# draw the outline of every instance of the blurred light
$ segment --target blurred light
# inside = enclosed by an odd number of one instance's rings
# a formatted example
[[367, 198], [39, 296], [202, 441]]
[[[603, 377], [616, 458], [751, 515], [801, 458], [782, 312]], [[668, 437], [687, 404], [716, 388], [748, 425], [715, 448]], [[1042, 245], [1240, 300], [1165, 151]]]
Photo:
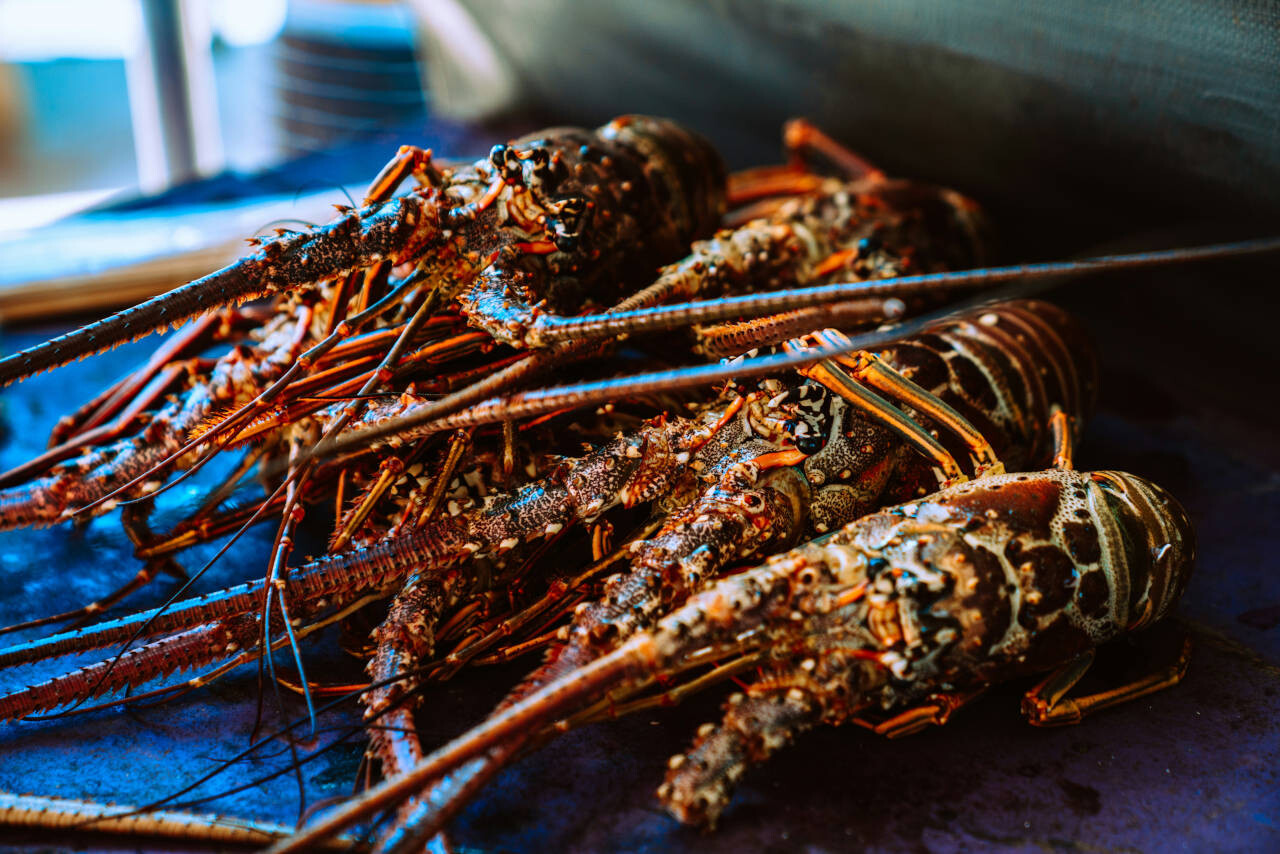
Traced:
[[133, 54], [140, 44], [141, 32], [136, 0], [0, 0], [0, 59], [16, 62], [42, 61], [67, 57], [82, 58], [122, 58]]
[[267, 43], [275, 39], [283, 29], [287, 10], [287, 0], [213, 0], [210, 6], [210, 16], [214, 35], [232, 47], [250, 46]]

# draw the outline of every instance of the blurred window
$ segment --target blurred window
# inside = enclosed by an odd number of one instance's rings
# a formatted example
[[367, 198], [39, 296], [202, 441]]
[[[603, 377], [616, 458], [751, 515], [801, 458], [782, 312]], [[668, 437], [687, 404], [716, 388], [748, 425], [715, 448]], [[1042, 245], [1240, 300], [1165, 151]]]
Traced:
[[[141, 0], [0, 0], [0, 197], [140, 186], [137, 137], [140, 120], [136, 63], [146, 50]], [[218, 135], [227, 165], [242, 170], [263, 166], [279, 156], [269, 107], [272, 63], [269, 46], [285, 26], [287, 0], [205, 0], [183, 4], [188, 14], [202, 18], [195, 29], [211, 40], [214, 94], [221, 126]], [[148, 157], [154, 154], [155, 143], [141, 146]], [[136, 90], [131, 111], [130, 86]]]

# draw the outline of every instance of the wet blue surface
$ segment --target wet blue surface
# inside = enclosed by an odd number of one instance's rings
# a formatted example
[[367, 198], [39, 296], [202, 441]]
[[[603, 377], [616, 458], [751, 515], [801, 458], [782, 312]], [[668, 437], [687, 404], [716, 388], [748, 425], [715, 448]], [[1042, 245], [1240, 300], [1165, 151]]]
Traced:
[[[717, 717], [720, 696], [575, 732], [512, 768], [456, 823], [452, 838], [464, 850], [502, 851], [977, 850], [1275, 850], [1280, 847], [1280, 737], [1275, 706], [1280, 690], [1280, 555], [1275, 539], [1280, 507], [1280, 450], [1275, 446], [1274, 349], [1264, 338], [1269, 298], [1262, 285], [1275, 281], [1276, 267], [1235, 265], [1089, 283], [1065, 291], [1062, 299], [1085, 314], [1103, 346], [1104, 408], [1088, 429], [1080, 466], [1124, 469], [1149, 476], [1184, 501], [1198, 526], [1201, 560], [1179, 614], [1197, 644], [1185, 683], [1062, 730], [1037, 730], [1023, 724], [1016, 710], [1021, 685], [993, 692], [946, 727], [893, 743], [854, 730], [814, 732], [746, 779], [714, 836], [683, 828], [659, 811], [652, 796], [668, 756], [684, 747], [699, 723]], [[0, 789], [140, 803], [171, 793], [246, 746], [257, 709], [256, 673], [251, 667], [221, 682], [154, 708], [106, 711], [60, 721], [0, 725]], [[112, 515], [79, 532], [68, 526], [0, 536], [0, 623], [72, 607], [121, 584], [138, 566]], [[132, 365], [154, 342], [148, 341], [4, 391], [7, 435], [0, 457], [6, 467], [39, 450], [56, 416]], [[283, 768], [288, 758], [278, 742], [257, 759], [228, 770], [200, 793], [246, 784], [251, 788], [210, 805], [220, 811], [291, 822], [299, 809], [296, 783], [288, 774], [261, 784], [252, 781]], [[532, 661], [460, 678], [430, 694], [420, 719], [428, 741], [444, 740], [478, 719]], [[357, 742], [311, 762], [301, 774], [310, 800], [344, 795], [352, 789], [361, 752]], [[207, 589], [260, 573], [268, 535], [260, 530], [207, 578]], [[359, 679], [359, 665], [328, 642], [307, 645], [312, 674], [327, 681]], [[1104, 661], [1129, 665], [1170, 653], [1173, 638], [1155, 637], [1107, 651]], [[1223, 279], [1257, 300], [1238, 314], [1205, 297]], [[0, 673], [0, 687], [13, 687], [64, 668], [68, 661]], [[128, 603], [136, 608], [162, 600], [175, 583], [164, 578]], [[5, 350], [29, 345], [49, 330], [6, 335]], [[321, 720], [324, 727], [352, 724], [357, 718], [350, 706]], [[108, 848], [101, 840], [53, 840], [54, 847]], [[8, 842], [47, 846], [51, 838], [11, 835]]]

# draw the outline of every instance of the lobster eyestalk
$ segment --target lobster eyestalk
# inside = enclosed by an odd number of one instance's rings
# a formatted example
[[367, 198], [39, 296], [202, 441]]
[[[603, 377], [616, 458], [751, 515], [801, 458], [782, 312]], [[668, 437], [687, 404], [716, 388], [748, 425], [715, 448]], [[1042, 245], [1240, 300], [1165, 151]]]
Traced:
[[261, 243], [259, 251], [224, 268], [140, 304], [0, 360], [0, 386], [8, 384], [187, 321], [213, 309], [287, 291], [358, 270], [386, 259], [398, 263], [417, 257], [440, 233], [440, 220], [434, 196], [414, 194], [352, 210], [327, 225], [305, 232], [289, 232]]

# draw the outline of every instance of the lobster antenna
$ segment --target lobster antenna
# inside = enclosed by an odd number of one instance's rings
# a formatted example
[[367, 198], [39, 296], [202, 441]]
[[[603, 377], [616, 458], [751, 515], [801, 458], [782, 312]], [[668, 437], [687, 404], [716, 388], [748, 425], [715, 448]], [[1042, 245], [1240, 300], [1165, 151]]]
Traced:
[[396, 258], [405, 248], [424, 244], [421, 233], [435, 228], [430, 218], [420, 216], [412, 197], [398, 197], [347, 214], [311, 232], [287, 233], [261, 244], [260, 250], [213, 273], [110, 316], [0, 360], [0, 386], [137, 339], [166, 326], [177, 325], [220, 305], [240, 303], [342, 274], [386, 258]]
[[1033, 295], [1055, 286], [1048, 278], [1017, 283], [889, 327], [852, 336], [844, 342], [803, 351], [752, 358], [741, 357], [714, 363], [527, 391], [501, 397], [492, 397], [462, 411], [437, 417], [438, 408], [430, 404], [402, 417], [390, 418], [373, 426], [353, 430], [326, 443], [317, 443], [315, 453], [328, 457], [365, 449], [372, 443], [392, 436], [409, 437], [451, 429], [533, 417], [551, 412], [613, 401], [621, 395], [639, 396], [655, 392], [703, 387], [727, 380], [768, 375], [859, 350], [880, 347], [991, 303]]
[[[851, 337], [847, 343], [797, 353], [728, 360], [720, 364], [697, 366], [548, 388], [485, 400], [466, 410], [440, 417], [440, 402], [317, 445], [317, 452], [327, 455], [345, 453], [391, 436], [407, 436], [536, 416], [557, 410], [609, 402], [621, 395], [642, 395], [655, 392], [699, 387], [731, 379], [760, 376], [815, 363], [834, 356], [879, 347], [965, 313], [996, 302], [1031, 296], [1058, 286], [1055, 278], [1069, 272], [1082, 273], [1280, 251], [1280, 237], [1196, 248], [1112, 256], [1073, 262], [1056, 262], [902, 278], [875, 282], [831, 285], [628, 312], [575, 319], [567, 322], [591, 329], [585, 335], [595, 334], [618, 317], [657, 317], [664, 322], [659, 328], [743, 314], [739, 308], [721, 309], [725, 303], [754, 305], [758, 300], [771, 300], [759, 313], [764, 314], [815, 304], [812, 300], [843, 301], [864, 288], [908, 281], [918, 282], [967, 277], [967, 281], [1010, 282], [1003, 287], [898, 324]], [[699, 317], [674, 320], [671, 312], [698, 311]]]
[[319, 840], [330, 837], [348, 826], [415, 793], [430, 782], [491, 747], [522, 731], [533, 731], [553, 722], [582, 698], [608, 688], [645, 666], [645, 648], [634, 641], [582, 667], [483, 723], [426, 758], [412, 769], [357, 796], [316, 823], [268, 849], [267, 854], [285, 854], [312, 850]]
[[163, 468], [203, 444], [211, 446], [193, 465], [146, 497], [153, 498], [177, 485], [194, 474], [214, 457], [234, 435], [233, 429], [264, 410], [267, 404], [294, 380], [299, 373], [365, 324], [392, 307], [409, 288], [418, 283], [418, 279], [412, 275], [402, 280], [377, 302], [347, 320], [345, 332], [341, 326], [300, 356], [279, 378], [253, 399], [225, 418], [216, 427], [194, 438], [141, 474], [107, 494], [73, 512], [72, 517], [89, 512], [101, 505], [118, 497], [156, 475]]
[[1072, 261], [1046, 262], [907, 276], [863, 282], [829, 284], [760, 294], [752, 294], [599, 315], [565, 318], [549, 314], [538, 317], [527, 338], [542, 346], [563, 341], [611, 337], [626, 333], [656, 332], [701, 323], [752, 317], [865, 297], [947, 292], [1015, 281], [1028, 281], [1060, 276], [1089, 274], [1280, 251], [1280, 236], [1190, 248], [1112, 255]]

